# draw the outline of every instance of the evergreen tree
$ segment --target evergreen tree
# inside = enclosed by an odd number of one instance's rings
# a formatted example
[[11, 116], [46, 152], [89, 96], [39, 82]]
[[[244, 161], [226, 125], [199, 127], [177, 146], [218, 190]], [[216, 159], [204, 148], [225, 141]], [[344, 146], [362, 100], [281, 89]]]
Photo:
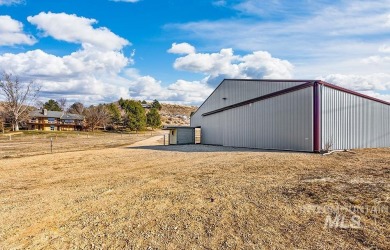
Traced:
[[108, 110], [110, 115], [111, 123], [115, 125], [121, 123], [122, 120], [121, 113], [117, 105], [113, 103], [109, 104], [108, 103], [107, 108]]
[[160, 110], [162, 109], [162, 107], [158, 100], [155, 99], [152, 104], [151, 107], [155, 109]]
[[62, 111], [62, 110], [58, 102], [52, 99], [50, 99], [50, 100], [45, 103], [44, 102], [43, 108], [46, 109], [50, 111]]
[[136, 130], [136, 131], [145, 129], [146, 123], [146, 118], [145, 111], [140, 102], [132, 100], [125, 100], [123, 106], [124, 109], [126, 113], [125, 118], [125, 123], [127, 127], [131, 130]]
[[157, 109], [153, 108], [148, 113], [146, 116], [146, 119], [147, 125], [153, 128], [154, 129], [160, 126], [161, 124], [161, 120], [160, 115]]
[[124, 108], [125, 100], [122, 98], [121, 97], [118, 101], [118, 103], [123, 110]]

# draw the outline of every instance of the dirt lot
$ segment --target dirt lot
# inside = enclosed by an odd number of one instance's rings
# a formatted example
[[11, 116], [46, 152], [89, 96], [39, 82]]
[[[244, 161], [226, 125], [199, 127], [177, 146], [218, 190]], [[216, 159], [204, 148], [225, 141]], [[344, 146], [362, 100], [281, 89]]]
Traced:
[[390, 194], [390, 149], [359, 150], [354, 153], [343, 152], [325, 156], [313, 154], [250, 150], [198, 145], [180, 146], [146, 146], [159, 142], [154, 138], [128, 147], [122, 147], [40, 155], [17, 158], [0, 159], [0, 249], [20, 249], [24, 248], [43, 249], [69, 248], [78, 249], [132, 248], [155, 249], [242, 249], [390, 249], [390, 220], [389, 216]]

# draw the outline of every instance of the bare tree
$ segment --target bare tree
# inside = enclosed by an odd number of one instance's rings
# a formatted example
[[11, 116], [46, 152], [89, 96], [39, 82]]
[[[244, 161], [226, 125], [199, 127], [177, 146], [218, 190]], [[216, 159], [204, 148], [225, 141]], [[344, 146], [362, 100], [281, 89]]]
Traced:
[[60, 107], [62, 111], [65, 111], [66, 109], [67, 99], [65, 98], [61, 98], [56, 101], [58, 102]]
[[29, 109], [36, 101], [40, 90], [40, 86], [36, 84], [32, 81], [28, 83], [22, 83], [17, 76], [13, 76], [12, 74], [3, 73], [0, 82], [0, 95], [3, 95], [5, 99], [4, 106], [5, 112], [10, 116], [12, 125], [14, 131], [18, 131], [20, 121], [26, 116]]
[[45, 103], [39, 100], [37, 100], [34, 105], [34, 108], [35, 106], [38, 110], [39, 109], [43, 108], [44, 104]]
[[101, 105], [95, 106], [91, 106], [87, 109], [85, 111], [85, 116], [86, 122], [88, 127], [93, 131], [99, 126], [103, 126], [105, 130], [105, 125], [109, 122], [110, 118], [110, 114], [105, 105], [99, 104]]
[[79, 102], [75, 102], [75, 103], [71, 105], [68, 109], [68, 112], [74, 114], [84, 115], [85, 108], [83, 104]]
[[5, 126], [6, 116], [5, 112], [2, 110], [0, 110], [0, 128], [3, 134], [4, 134], [5, 130]]

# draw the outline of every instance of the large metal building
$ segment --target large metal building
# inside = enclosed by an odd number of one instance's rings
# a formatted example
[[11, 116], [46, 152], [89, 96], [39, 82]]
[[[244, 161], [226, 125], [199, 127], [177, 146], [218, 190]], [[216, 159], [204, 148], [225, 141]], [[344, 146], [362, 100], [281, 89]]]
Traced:
[[390, 147], [390, 103], [330, 84], [323, 81], [313, 80], [253, 80], [225, 79], [206, 100], [191, 117], [191, 127], [200, 127], [202, 132], [201, 144], [206, 144], [239, 147], [285, 150], [318, 152], [330, 149], [342, 149]]

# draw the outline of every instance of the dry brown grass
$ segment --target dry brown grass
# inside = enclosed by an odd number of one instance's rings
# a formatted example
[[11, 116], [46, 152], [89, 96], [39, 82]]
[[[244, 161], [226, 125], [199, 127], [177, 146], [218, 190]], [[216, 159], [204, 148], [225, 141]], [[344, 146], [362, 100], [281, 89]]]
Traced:
[[[0, 160], [0, 248], [88, 248], [122, 248], [237, 249], [331, 249], [335, 248], [350, 249], [388, 249], [390, 245], [389, 193], [390, 159], [390, 149], [358, 150], [356, 154], [342, 152], [324, 156], [314, 154], [279, 152], [269, 152], [198, 145], [144, 147], [145, 143], [137, 147], [126, 147], [63, 153]], [[324, 228], [326, 216], [333, 213], [320, 210], [338, 205], [346, 207], [355, 206], [383, 209], [379, 211], [356, 212], [361, 222], [361, 228]], [[351, 211], [340, 211], [339, 215], [346, 215], [345, 224], [350, 223]]]
[[51, 153], [51, 139], [53, 142], [53, 153], [76, 151], [81, 151], [90, 149], [109, 148], [132, 144], [133, 143], [157, 134], [162, 132], [157, 130], [152, 132], [150, 131], [145, 131], [137, 133], [111, 133], [99, 131], [97, 132], [51, 132], [14, 132], [3, 134], [0, 133], [0, 159], [3, 158], [22, 157], [27, 156], [38, 155]]

